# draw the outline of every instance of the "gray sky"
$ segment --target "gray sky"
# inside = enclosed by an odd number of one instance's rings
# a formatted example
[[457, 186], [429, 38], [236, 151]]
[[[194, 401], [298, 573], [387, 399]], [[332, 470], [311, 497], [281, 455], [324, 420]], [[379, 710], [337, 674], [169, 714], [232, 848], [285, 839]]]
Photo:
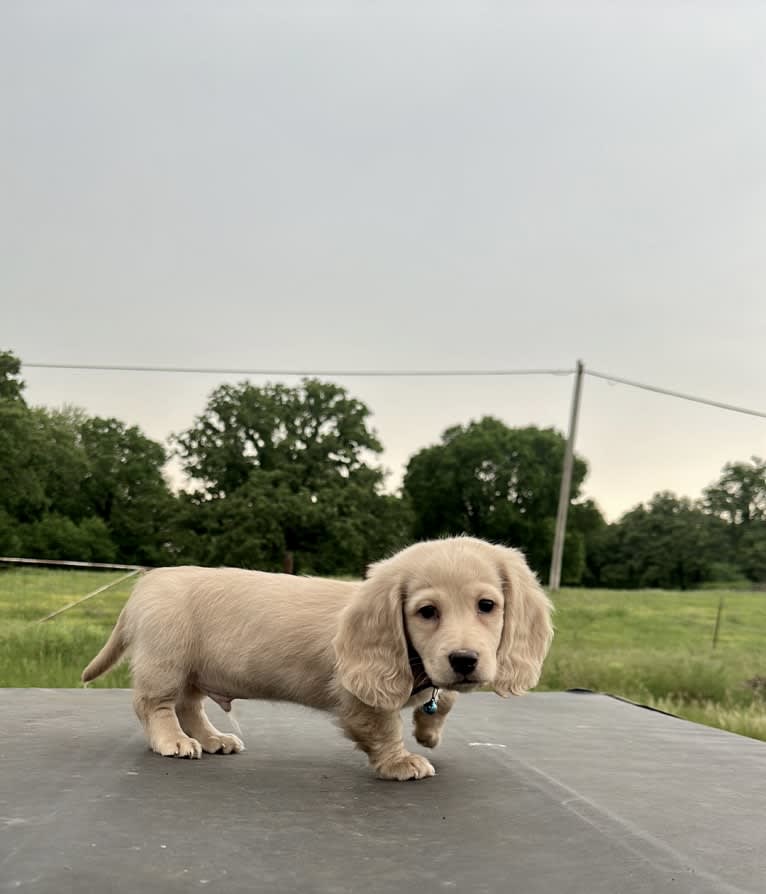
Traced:
[[[29, 361], [312, 368], [572, 367], [579, 356], [595, 369], [764, 410], [766, 360], [766, 5], [757, 3], [340, 2], [92, 2], [9, 0], [0, 6], [0, 187], [0, 345]], [[766, 453], [766, 422], [586, 379], [577, 449], [591, 465], [585, 489], [612, 518], [662, 488], [696, 496], [727, 461]], [[511, 425], [566, 425], [572, 378], [346, 381], [351, 392], [368, 403], [396, 480], [406, 459], [452, 424], [494, 413]], [[220, 377], [27, 370], [28, 399], [37, 404], [75, 403], [98, 415], [116, 415], [159, 440], [190, 425]]]

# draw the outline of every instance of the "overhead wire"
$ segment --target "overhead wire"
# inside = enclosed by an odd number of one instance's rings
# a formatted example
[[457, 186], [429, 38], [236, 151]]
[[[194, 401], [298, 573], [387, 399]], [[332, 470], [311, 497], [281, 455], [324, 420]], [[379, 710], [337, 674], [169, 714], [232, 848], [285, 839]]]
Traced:
[[[169, 366], [130, 364], [86, 364], [32, 361], [21, 364], [28, 368], [89, 371], [224, 375], [355, 378], [408, 378], [547, 376], [565, 376], [574, 374], [576, 370], [567, 368], [517, 368], [409, 369], [351, 369], [273, 368]], [[766, 418], [766, 412], [642, 382], [585, 367], [584, 374], [590, 377], [695, 403], [759, 418]]]

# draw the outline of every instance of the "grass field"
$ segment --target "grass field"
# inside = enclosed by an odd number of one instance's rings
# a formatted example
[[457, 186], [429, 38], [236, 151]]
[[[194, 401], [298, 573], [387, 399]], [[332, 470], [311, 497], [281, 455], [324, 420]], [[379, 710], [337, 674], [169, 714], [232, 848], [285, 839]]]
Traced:
[[[711, 645], [720, 591], [686, 593], [651, 591], [628, 592], [566, 589], [556, 596], [556, 638], [545, 668], [540, 689], [584, 688], [613, 693], [693, 720], [766, 740], [766, 593], [726, 592], [719, 642], [714, 652]], [[36, 620], [118, 576], [123, 572], [57, 571], [12, 568], [0, 569], [0, 687], [78, 687], [80, 671], [103, 644], [134, 581], [128, 581], [43, 625]], [[130, 678], [124, 665], [93, 685], [127, 687]]]
[[[48, 622], [37, 623], [40, 618], [96, 589], [105, 583], [123, 576], [125, 572], [58, 570], [44, 570], [11, 567], [0, 569], [0, 687], [77, 687], [83, 667], [104, 643], [135, 581], [128, 580], [86, 602], [82, 605]], [[129, 675], [126, 666], [120, 666], [104, 679], [94, 682], [94, 686], [129, 687]]]
[[[703, 723], [766, 740], [766, 593], [722, 592], [563, 590], [556, 597], [556, 637], [545, 667], [540, 689], [586, 688], [615, 694]], [[712, 650], [712, 639], [719, 599], [723, 594], [724, 604], [717, 648]]]

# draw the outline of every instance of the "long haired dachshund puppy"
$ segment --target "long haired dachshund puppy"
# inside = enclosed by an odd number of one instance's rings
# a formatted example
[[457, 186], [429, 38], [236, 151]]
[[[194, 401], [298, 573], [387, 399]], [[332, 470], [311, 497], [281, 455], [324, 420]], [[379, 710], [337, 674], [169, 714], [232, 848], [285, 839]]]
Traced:
[[346, 735], [365, 753], [378, 776], [399, 781], [433, 776], [435, 768], [424, 757], [407, 751], [402, 740], [401, 708], [414, 707], [414, 737], [429, 749], [439, 744], [443, 725], [459, 693], [490, 685], [500, 696], [519, 695], [536, 685], [552, 638], [551, 605], [520, 552], [472, 538], [458, 537], [416, 544], [371, 567], [364, 582], [356, 583], [239, 570], [184, 567], [152, 569], [139, 581], [121, 613], [107, 643], [82, 673], [86, 683], [106, 672], [127, 652], [130, 657], [136, 710], [152, 749], [162, 755], [199, 758], [203, 752], [240, 752], [244, 747], [239, 737], [219, 732], [203, 710], [206, 695], [229, 711], [232, 699], [263, 699], [294, 702], [333, 712]]

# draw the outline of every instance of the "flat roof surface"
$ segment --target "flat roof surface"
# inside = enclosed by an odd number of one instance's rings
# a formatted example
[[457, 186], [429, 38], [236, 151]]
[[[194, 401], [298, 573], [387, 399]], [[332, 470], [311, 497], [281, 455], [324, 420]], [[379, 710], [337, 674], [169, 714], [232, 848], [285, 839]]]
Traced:
[[[438, 771], [433, 779], [402, 783], [378, 781], [326, 715], [296, 706], [258, 702], [236, 702], [248, 750], [240, 755], [205, 755], [199, 762], [166, 758], [148, 752], [126, 690], [5, 690], [0, 690], [0, 890], [47, 892], [168, 892], [196, 890], [294, 892], [518, 892], [522, 894], [645, 894], [766, 891], [766, 743], [699, 726], [598, 694], [542, 693], [505, 701], [487, 693], [461, 697], [447, 722], [443, 744], [430, 756]], [[212, 702], [209, 716], [225, 731], [231, 727]]]

